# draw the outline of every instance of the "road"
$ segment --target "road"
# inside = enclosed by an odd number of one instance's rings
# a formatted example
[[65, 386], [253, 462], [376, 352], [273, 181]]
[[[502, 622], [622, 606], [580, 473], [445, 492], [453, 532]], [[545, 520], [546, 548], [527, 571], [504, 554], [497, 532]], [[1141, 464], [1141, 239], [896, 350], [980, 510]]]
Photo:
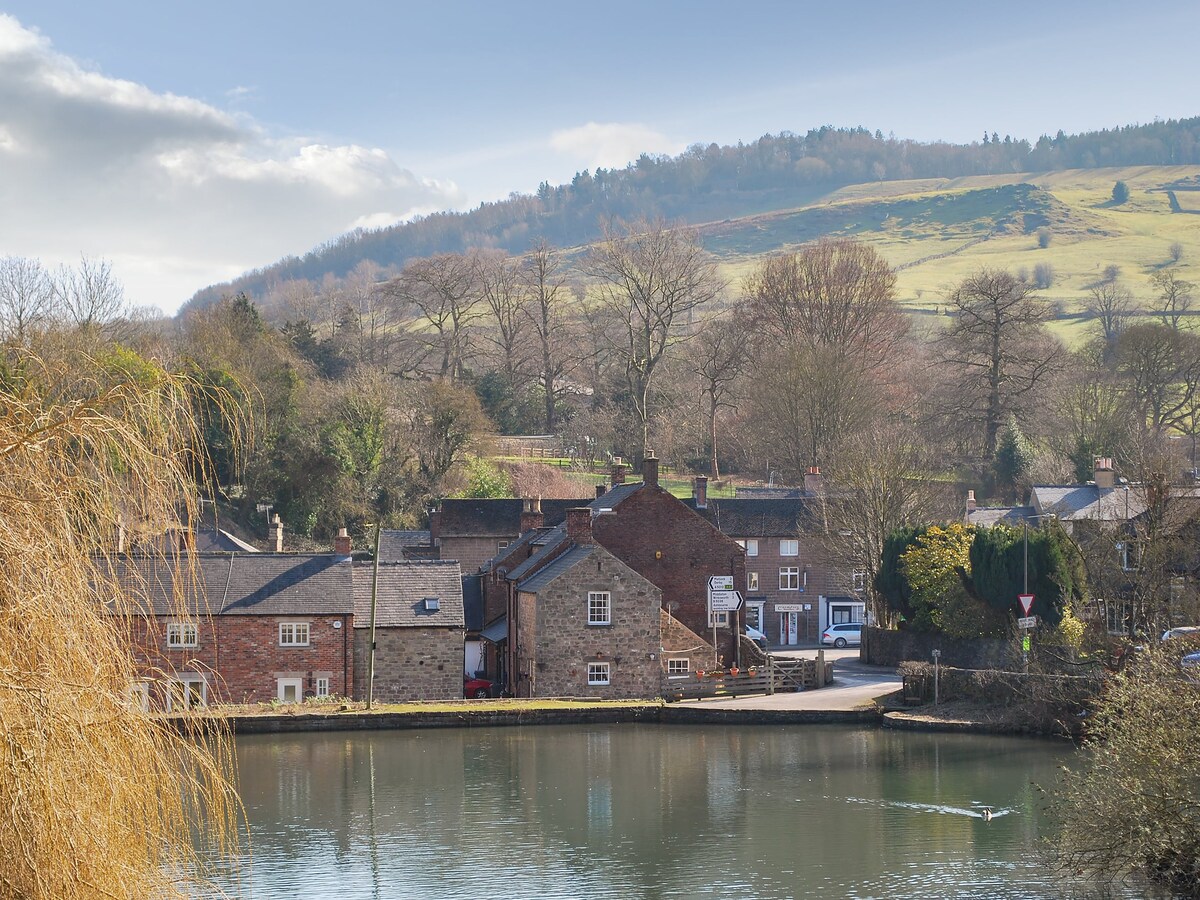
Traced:
[[[831, 685], [817, 690], [740, 697], [735, 699], [724, 699], [699, 701], [706, 708], [802, 710], [850, 710], [869, 704], [873, 699], [901, 689], [901, 681], [894, 668], [865, 665], [859, 661], [859, 648], [838, 649], [825, 649], [825, 659], [834, 661], [834, 680]], [[776, 651], [776, 655], [814, 659], [818, 653], [815, 648]]]

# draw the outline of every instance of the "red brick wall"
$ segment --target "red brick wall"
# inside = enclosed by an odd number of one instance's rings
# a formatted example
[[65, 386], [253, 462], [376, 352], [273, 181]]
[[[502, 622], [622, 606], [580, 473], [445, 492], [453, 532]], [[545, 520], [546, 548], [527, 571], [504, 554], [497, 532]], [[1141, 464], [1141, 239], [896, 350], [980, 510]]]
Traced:
[[[744, 551], [734, 540], [722, 534], [705, 520], [664, 489], [647, 487], [634, 493], [620, 504], [615, 515], [596, 516], [593, 521], [594, 538], [623, 562], [663, 591], [662, 606], [684, 625], [711, 642], [712, 634], [707, 615], [707, 586], [710, 575], [733, 575], [735, 586], [744, 591], [746, 569]], [[717, 630], [718, 651], [729, 666], [736, 658], [736, 629], [741, 623], [740, 613], [730, 618], [735, 625]]]

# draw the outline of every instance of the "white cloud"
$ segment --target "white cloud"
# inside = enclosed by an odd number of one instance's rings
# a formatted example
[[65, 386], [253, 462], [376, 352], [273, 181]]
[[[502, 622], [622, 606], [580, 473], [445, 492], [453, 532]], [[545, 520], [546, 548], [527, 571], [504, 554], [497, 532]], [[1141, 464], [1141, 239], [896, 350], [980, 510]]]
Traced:
[[409, 218], [418, 211], [461, 205], [465, 199], [455, 184], [417, 177], [377, 148], [272, 138], [251, 121], [191, 98], [156, 92], [148, 87], [87, 70], [54, 49], [48, 39], [0, 13], [0, 192], [8, 207], [0, 222], [0, 254], [35, 256], [47, 264], [76, 261], [80, 253], [111, 259], [133, 302], [173, 309], [199, 288], [287, 255], [303, 252], [343, 231], [352, 223], [381, 223]]
[[676, 154], [685, 149], [684, 145], [644, 125], [636, 123], [602, 123], [590, 122], [585, 125], [570, 129], [557, 131], [551, 135], [550, 144], [553, 150], [575, 157], [586, 168], [621, 168], [644, 153], [655, 154]]

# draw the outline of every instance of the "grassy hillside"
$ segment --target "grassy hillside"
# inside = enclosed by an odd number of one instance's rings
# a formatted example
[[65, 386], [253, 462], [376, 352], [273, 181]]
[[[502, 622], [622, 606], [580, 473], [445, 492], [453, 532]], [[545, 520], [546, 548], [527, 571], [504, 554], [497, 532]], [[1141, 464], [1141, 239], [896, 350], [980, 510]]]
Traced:
[[[724, 275], [737, 285], [763, 255], [788, 249], [825, 235], [851, 237], [871, 243], [897, 270], [900, 299], [916, 313], [936, 315], [948, 289], [969, 274], [985, 266], [1032, 273], [1040, 263], [1054, 267], [1054, 282], [1042, 295], [1060, 303], [1061, 316], [1054, 326], [1066, 340], [1073, 340], [1090, 326], [1078, 317], [1091, 287], [1101, 280], [1110, 264], [1120, 268], [1120, 279], [1144, 305], [1154, 297], [1151, 275], [1169, 265], [1183, 278], [1200, 283], [1200, 166], [1166, 166], [1073, 170], [1051, 173], [898, 181], [853, 185], [824, 195], [804, 206], [708, 224], [701, 228], [703, 244], [720, 259]], [[1129, 201], [1117, 206], [1110, 200], [1114, 183], [1120, 179], [1130, 187]], [[1042, 227], [1049, 230], [1050, 246], [1040, 249], [1037, 234]], [[1184, 250], [1178, 264], [1171, 261], [1170, 248], [1177, 242]]]

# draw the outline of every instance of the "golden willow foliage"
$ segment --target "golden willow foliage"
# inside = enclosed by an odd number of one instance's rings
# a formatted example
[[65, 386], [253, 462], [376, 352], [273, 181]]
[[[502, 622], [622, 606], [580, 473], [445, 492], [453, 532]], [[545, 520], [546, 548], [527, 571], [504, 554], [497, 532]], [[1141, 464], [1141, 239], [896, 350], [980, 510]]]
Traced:
[[232, 858], [239, 805], [231, 784], [232, 744], [227, 732], [182, 732], [130, 700], [130, 686], [137, 677], [122, 613], [138, 612], [118, 588], [114, 575], [114, 524], [120, 518], [151, 531], [177, 520], [190, 502], [192, 476], [199, 468], [188, 384], [135, 355], [109, 351], [102, 360], [72, 353], [50, 362], [25, 353], [0, 359], [0, 850], [0, 896], [50, 900], [87, 897], [143, 898], [185, 896], [213, 862]]

